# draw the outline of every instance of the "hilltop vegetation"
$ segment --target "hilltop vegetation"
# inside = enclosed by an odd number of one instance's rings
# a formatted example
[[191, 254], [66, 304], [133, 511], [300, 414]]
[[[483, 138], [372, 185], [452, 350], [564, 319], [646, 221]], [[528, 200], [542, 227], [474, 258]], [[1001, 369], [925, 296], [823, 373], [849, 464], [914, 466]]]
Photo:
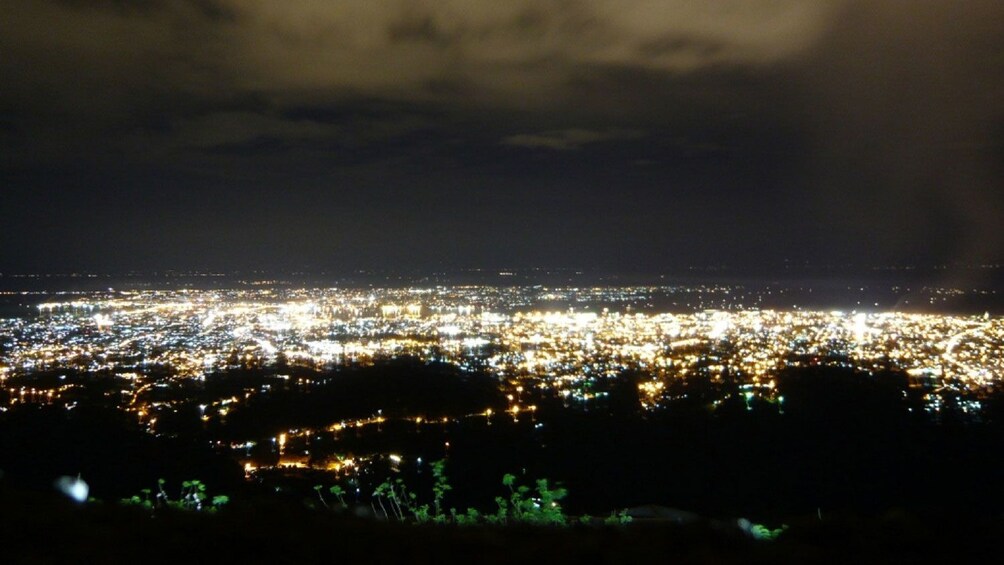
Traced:
[[[541, 392], [536, 418], [517, 421], [502, 412], [504, 400], [494, 380], [447, 366], [404, 360], [381, 365], [279, 379], [273, 369], [210, 375], [188, 404], [237, 393], [244, 388], [273, 383], [276, 388], [231, 412], [225, 421], [200, 425], [197, 413], [180, 407], [174, 424], [166, 421], [155, 438], [119, 411], [82, 406], [69, 410], [25, 405], [0, 415], [0, 467], [11, 485], [47, 491], [56, 476], [84, 473], [98, 496], [113, 498], [132, 495], [161, 477], [176, 482], [196, 477], [234, 494], [267, 486], [245, 484], [236, 462], [212, 450], [206, 439], [268, 437], [289, 426], [318, 426], [382, 411], [387, 417], [464, 414], [495, 406], [499, 417], [458, 420], [428, 429], [388, 422], [382, 431], [356, 432], [310, 446], [319, 458], [326, 453], [400, 453], [412, 456], [399, 470], [419, 488], [427, 489], [431, 474], [413, 460], [448, 458], [454, 489], [450, 495], [456, 507], [492, 508], [499, 477], [514, 471], [521, 477], [547, 477], [562, 481], [570, 493], [565, 503], [570, 512], [603, 515], [610, 510], [653, 503], [690, 510], [706, 516], [747, 516], [775, 524], [793, 515], [840, 511], [875, 514], [894, 508], [928, 512], [961, 512], [991, 515], [1004, 505], [1004, 494], [986, 481], [1001, 470], [995, 447], [1004, 444], [999, 398], [986, 399], [984, 421], [931, 420], [905, 378], [895, 373], [872, 375], [839, 368], [815, 367], [788, 369], [777, 377], [783, 404], [750, 403], [721, 383], [701, 393], [702, 380], [688, 383], [689, 395], [655, 412], [642, 412], [630, 374], [616, 382], [607, 404], [599, 403], [589, 410], [566, 408]], [[309, 497], [315, 482], [276, 479], [286, 493]], [[369, 488], [383, 480], [379, 471], [365, 479]], [[294, 379], [306, 376], [315, 384], [303, 386]]]

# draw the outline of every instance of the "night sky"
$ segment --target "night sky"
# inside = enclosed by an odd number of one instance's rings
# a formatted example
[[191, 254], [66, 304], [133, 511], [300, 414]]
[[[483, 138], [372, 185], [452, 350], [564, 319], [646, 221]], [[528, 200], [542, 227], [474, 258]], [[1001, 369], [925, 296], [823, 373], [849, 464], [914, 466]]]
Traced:
[[654, 272], [725, 263], [741, 270], [794, 262], [884, 264], [999, 261], [1004, 253], [1004, 6], [1000, 0], [691, 0], [458, 0], [454, 1], [292, 0], [10, 0], [0, 9], [0, 272], [190, 269], [418, 269], [544, 266]]

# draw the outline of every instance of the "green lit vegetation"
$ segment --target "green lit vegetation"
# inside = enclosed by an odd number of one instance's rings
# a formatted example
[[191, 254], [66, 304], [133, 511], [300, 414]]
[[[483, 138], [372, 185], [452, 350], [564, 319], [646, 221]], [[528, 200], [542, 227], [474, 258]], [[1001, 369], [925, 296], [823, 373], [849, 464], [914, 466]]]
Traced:
[[560, 500], [567, 496], [567, 490], [560, 487], [551, 489], [547, 479], [538, 479], [536, 482], [535, 497], [529, 486], [517, 485], [515, 476], [511, 474], [505, 474], [502, 480], [503, 485], [507, 487], [510, 493], [508, 499], [501, 497], [495, 497], [498, 508], [496, 519], [504, 523], [512, 522], [542, 525], [566, 525], [568, 521], [560, 505]]
[[[634, 519], [629, 515], [626, 510], [622, 510], [619, 512], [612, 512], [611, 515], [604, 520], [604, 524], [609, 525], [625, 525], [631, 523]], [[586, 518], [581, 518], [585, 523], [590, 523], [584, 519]]]
[[[495, 497], [496, 508], [490, 512], [484, 512], [472, 507], [462, 510], [452, 507], [447, 511], [444, 502], [447, 492], [451, 490], [445, 471], [445, 461], [441, 460], [432, 464], [433, 481], [431, 502], [421, 503], [418, 494], [409, 488], [403, 479], [388, 480], [378, 485], [373, 492], [369, 501], [372, 512], [379, 520], [417, 523], [449, 524], [464, 526], [480, 524], [493, 525], [508, 525], [525, 524], [541, 526], [565, 526], [575, 523], [589, 525], [596, 523], [607, 525], [625, 525], [633, 520], [626, 510], [615, 512], [600, 522], [587, 515], [575, 519], [567, 516], [560, 502], [569, 494], [565, 488], [558, 486], [552, 487], [548, 479], [544, 478], [535, 480], [532, 487], [518, 482], [516, 475], [505, 473], [501, 482], [508, 494]], [[314, 489], [325, 508], [343, 509], [347, 508], [344, 498], [345, 491], [339, 484], [325, 489], [323, 485], [315, 485]], [[337, 505], [330, 502], [324, 495], [325, 490], [337, 501]]]
[[[569, 493], [563, 486], [553, 486], [547, 478], [533, 480], [531, 485], [523, 484], [515, 474], [507, 473], [500, 480], [507, 493], [495, 497], [494, 511], [485, 512], [473, 507], [460, 510], [445, 505], [446, 494], [453, 489], [447, 480], [445, 459], [431, 463], [433, 479], [431, 498], [424, 502], [401, 478], [387, 480], [376, 486], [369, 498], [372, 514], [378, 521], [418, 524], [507, 526], [524, 525], [548, 527], [587, 526], [626, 526], [634, 521], [626, 509], [611, 512], [608, 517], [598, 518], [585, 514], [575, 517], [566, 514], [561, 502]], [[183, 481], [176, 497], [170, 495], [166, 479], [157, 480], [156, 489], [144, 488], [139, 494], [119, 500], [122, 505], [140, 507], [153, 513], [160, 511], [175, 511], [215, 513], [231, 501], [228, 495], [210, 495], [206, 485], [200, 480]], [[345, 512], [351, 507], [346, 500], [347, 491], [340, 485], [325, 486], [319, 484], [312, 487], [324, 509]], [[774, 529], [740, 518], [738, 528], [756, 540], [773, 541], [789, 528], [786, 524]]]
[[788, 527], [787, 525], [782, 525], [781, 527], [774, 529], [770, 529], [761, 524], [753, 524], [749, 531], [750, 533], [755, 539], [762, 540], [772, 541], [778, 538]]
[[217, 495], [210, 497], [205, 484], [198, 480], [183, 481], [179, 494], [176, 498], [171, 498], [165, 487], [166, 483], [165, 479], [158, 479], [156, 491], [152, 489], [142, 489], [140, 494], [120, 500], [122, 504], [139, 506], [152, 511], [160, 509], [169, 509], [191, 511], [202, 511], [215, 512], [230, 501], [227, 495]]

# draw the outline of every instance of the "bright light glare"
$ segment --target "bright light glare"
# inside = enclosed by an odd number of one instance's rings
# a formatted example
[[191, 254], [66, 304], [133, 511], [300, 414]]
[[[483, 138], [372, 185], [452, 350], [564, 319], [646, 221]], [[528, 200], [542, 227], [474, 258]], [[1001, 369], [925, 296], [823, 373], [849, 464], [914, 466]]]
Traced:
[[89, 490], [88, 484], [79, 477], [64, 476], [57, 479], [55, 485], [58, 490], [70, 498], [80, 503], [87, 501]]

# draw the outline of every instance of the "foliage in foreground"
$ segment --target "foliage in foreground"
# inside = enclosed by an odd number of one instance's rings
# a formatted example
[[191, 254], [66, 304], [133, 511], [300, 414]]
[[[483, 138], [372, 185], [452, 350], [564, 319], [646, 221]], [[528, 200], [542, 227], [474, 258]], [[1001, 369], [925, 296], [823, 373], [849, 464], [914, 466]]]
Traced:
[[[532, 487], [518, 483], [515, 474], [505, 474], [501, 482], [508, 492], [506, 496], [495, 496], [496, 509], [492, 512], [482, 512], [472, 506], [461, 512], [452, 507], [447, 511], [444, 502], [446, 493], [452, 489], [445, 474], [445, 460], [432, 463], [433, 482], [431, 503], [419, 504], [418, 495], [409, 489], [402, 479], [388, 480], [378, 485], [371, 495], [370, 503], [374, 516], [385, 521], [393, 520], [418, 524], [487, 525], [504, 525], [567, 526], [573, 523], [590, 526], [599, 523], [609, 526], [626, 525], [634, 520], [626, 510], [611, 513], [609, 517], [599, 520], [587, 515], [573, 518], [566, 515], [560, 503], [569, 493], [562, 487], [552, 487], [547, 479], [537, 479]], [[198, 480], [183, 481], [177, 497], [172, 499], [165, 487], [166, 479], [158, 479], [156, 492], [152, 489], [142, 489], [141, 494], [120, 500], [123, 505], [139, 506], [153, 512], [164, 509], [214, 513], [230, 501], [227, 495], [208, 496], [206, 485]], [[738, 522], [738, 527], [756, 540], [775, 541], [787, 528], [786, 524], [774, 530], [741, 518]], [[327, 491], [334, 499], [331, 504], [325, 497], [323, 485], [316, 485], [314, 489], [325, 508], [348, 509], [345, 499], [346, 491], [339, 485], [330, 486]]]
[[788, 526], [785, 524], [778, 528], [771, 529], [761, 524], [753, 523], [743, 518], [738, 520], [738, 525], [740, 529], [755, 539], [759, 540], [770, 541], [776, 540], [782, 533], [788, 529]]
[[[569, 494], [564, 487], [552, 487], [547, 479], [536, 479], [533, 487], [518, 483], [515, 474], [504, 474], [501, 483], [507, 490], [506, 495], [495, 496], [496, 508], [490, 512], [484, 512], [472, 507], [462, 511], [452, 507], [447, 510], [444, 501], [447, 492], [452, 490], [445, 473], [445, 461], [441, 460], [432, 464], [433, 483], [431, 503], [420, 503], [418, 495], [407, 487], [402, 479], [388, 480], [377, 486], [371, 496], [370, 503], [374, 515], [384, 520], [394, 520], [402, 522], [466, 525], [482, 524], [495, 525], [524, 524], [547, 526], [566, 526], [573, 521], [564, 512], [560, 502]], [[336, 485], [326, 489], [337, 501], [337, 508], [347, 508], [344, 498], [345, 490], [340, 486]], [[614, 514], [605, 520], [605, 524], [626, 524], [632, 520], [625, 510]], [[319, 485], [314, 487], [323, 506], [331, 508], [331, 504], [324, 498], [324, 487]], [[585, 516], [578, 519], [578, 523], [591, 524], [592, 518]]]
[[156, 493], [151, 489], [142, 489], [141, 494], [120, 500], [122, 504], [140, 506], [149, 510], [166, 509], [215, 512], [230, 501], [227, 495], [217, 495], [210, 498], [205, 484], [197, 480], [183, 481], [179, 494], [176, 498], [171, 498], [165, 487], [166, 479], [158, 479]]

